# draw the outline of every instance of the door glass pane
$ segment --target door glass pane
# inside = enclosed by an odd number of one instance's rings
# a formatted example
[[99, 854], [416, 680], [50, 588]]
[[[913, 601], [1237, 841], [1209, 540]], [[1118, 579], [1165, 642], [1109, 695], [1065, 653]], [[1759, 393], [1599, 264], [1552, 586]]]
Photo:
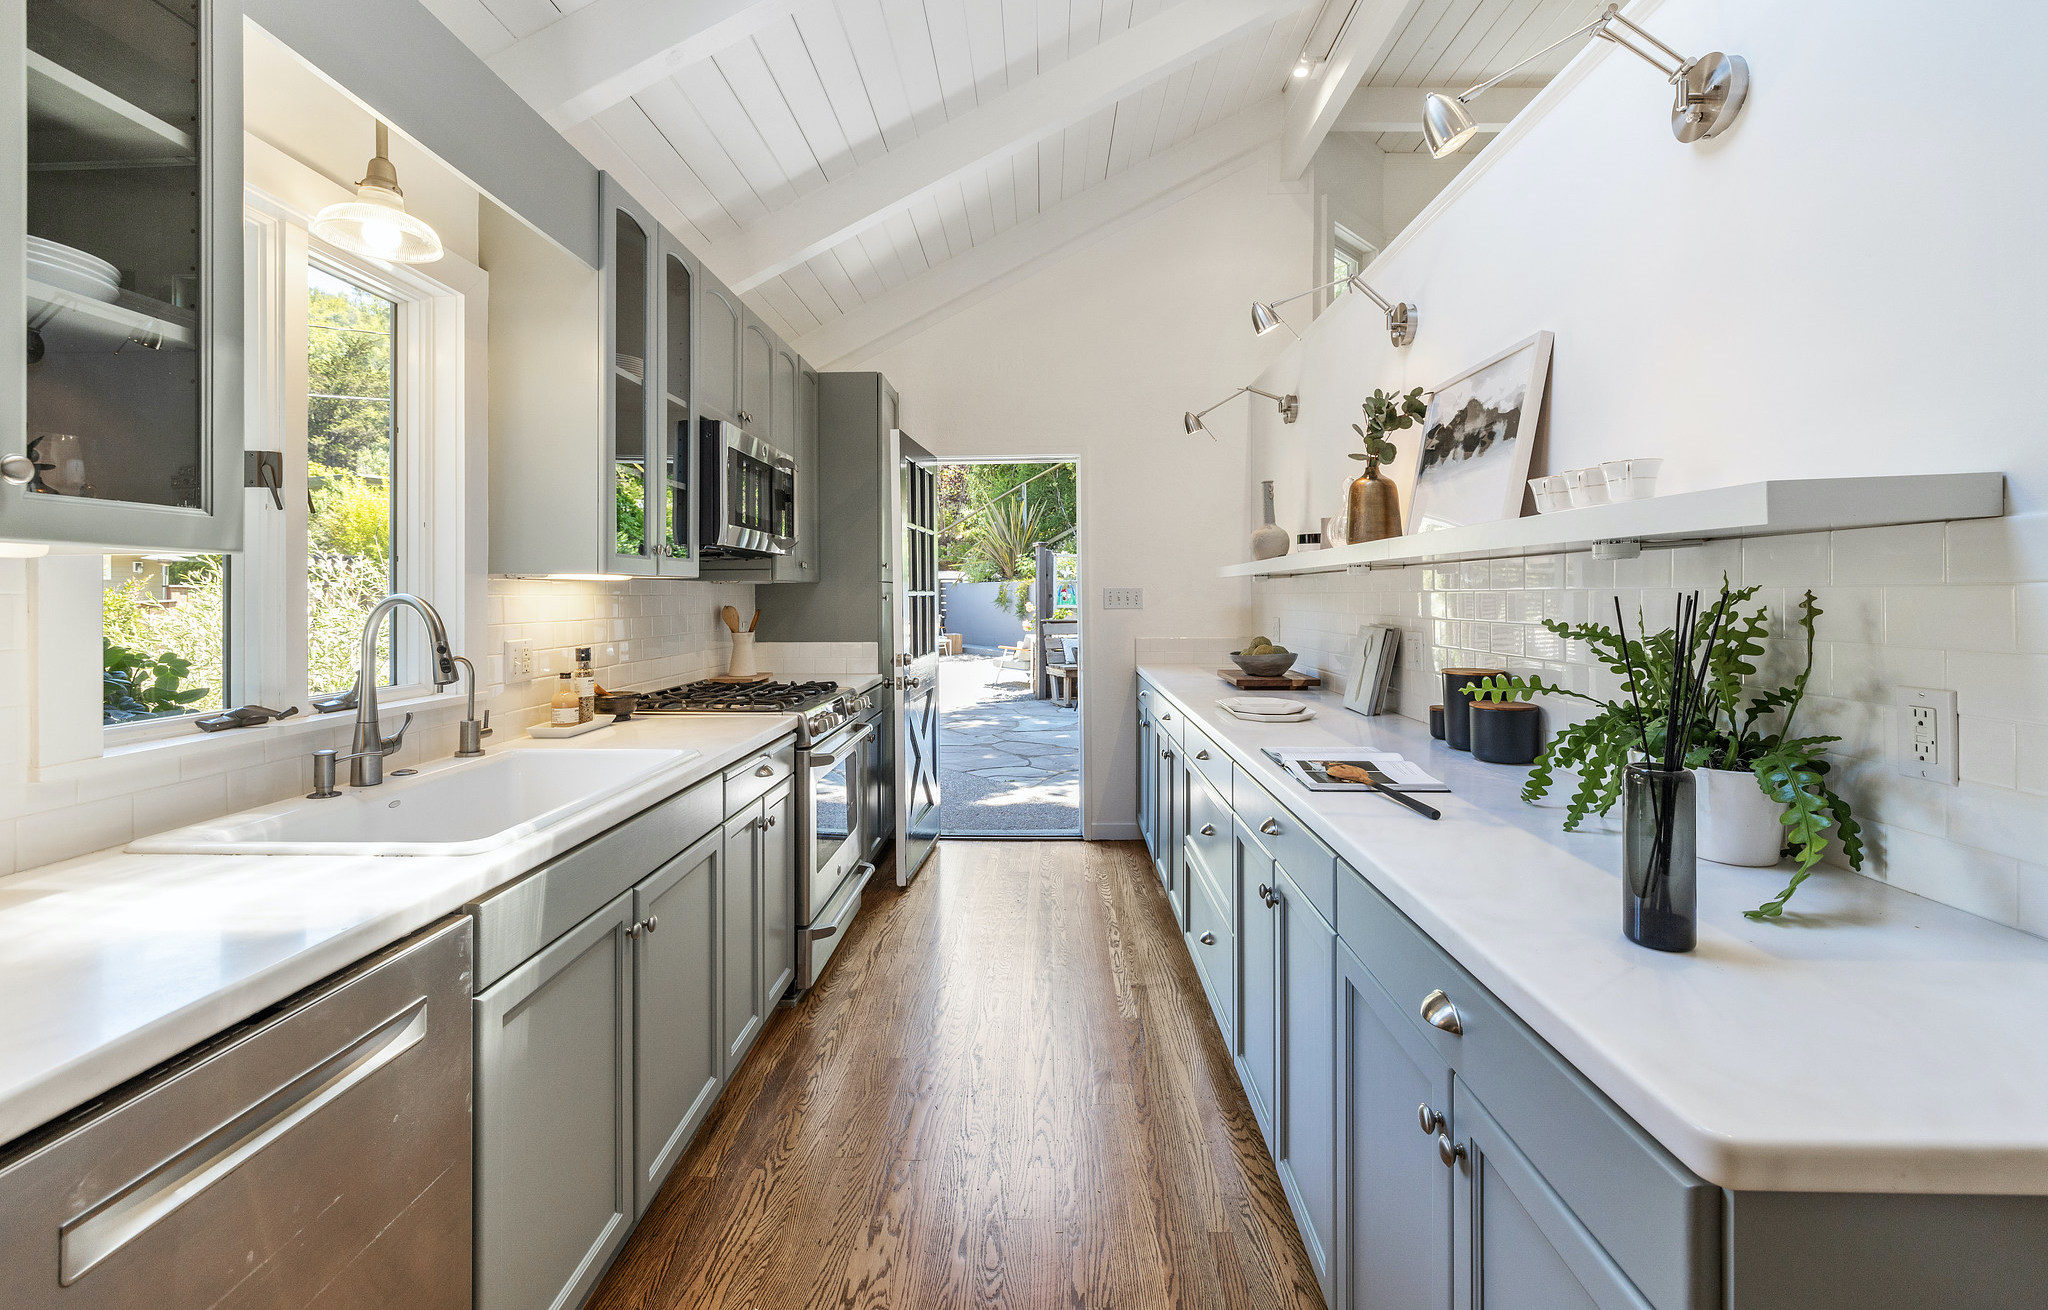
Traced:
[[198, 9], [194, 0], [28, 0], [27, 11], [27, 429], [30, 453], [40, 467], [30, 492], [205, 509], [210, 486], [201, 434], [198, 310], [202, 283], [198, 163]]
[[665, 383], [663, 437], [667, 500], [663, 531], [669, 555], [688, 558], [688, 488], [691, 424], [689, 419], [692, 287], [688, 267], [673, 255], [665, 260], [664, 294], [665, 340]]
[[647, 314], [648, 235], [632, 217], [621, 211], [615, 213], [614, 292], [615, 313], [614, 422], [615, 552], [625, 556], [645, 556], [649, 553], [647, 484]]
[[[308, 267], [308, 395], [307, 406], [308, 524], [308, 687], [315, 694], [349, 689], [357, 679], [361, 632], [369, 611], [394, 587], [394, 520], [396, 464], [395, 303], [325, 268]], [[396, 682], [391, 641], [392, 625], [386, 624], [379, 642], [379, 685]]]
[[225, 707], [228, 561], [221, 555], [123, 554], [103, 557], [103, 723], [107, 725], [212, 711]]

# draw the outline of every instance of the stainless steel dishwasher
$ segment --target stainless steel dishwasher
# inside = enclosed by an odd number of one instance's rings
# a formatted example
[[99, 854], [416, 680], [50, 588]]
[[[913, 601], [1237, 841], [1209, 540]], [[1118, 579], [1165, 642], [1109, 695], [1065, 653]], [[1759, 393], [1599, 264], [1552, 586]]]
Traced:
[[387, 1306], [466, 1310], [471, 1301], [472, 926], [467, 917], [442, 922], [388, 948], [21, 1140], [0, 1156], [0, 1301], [10, 1310], [149, 1306], [153, 1310]]

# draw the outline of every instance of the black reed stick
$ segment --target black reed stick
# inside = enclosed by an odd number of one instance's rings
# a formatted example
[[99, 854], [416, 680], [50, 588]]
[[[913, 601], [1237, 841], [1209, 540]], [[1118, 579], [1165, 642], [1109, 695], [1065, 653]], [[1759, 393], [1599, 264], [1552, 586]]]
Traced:
[[1635, 712], [1635, 720], [1646, 763], [1650, 758], [1650, 751], [1647, 739], [1647, 723], [1637, 685], [1637, 679], [1630, 645], [1626, 636], [1626, 629], [1619, 594], [1613, 598], [1617, 617], [1617, 629], [1628, 674], [1631, 697]]

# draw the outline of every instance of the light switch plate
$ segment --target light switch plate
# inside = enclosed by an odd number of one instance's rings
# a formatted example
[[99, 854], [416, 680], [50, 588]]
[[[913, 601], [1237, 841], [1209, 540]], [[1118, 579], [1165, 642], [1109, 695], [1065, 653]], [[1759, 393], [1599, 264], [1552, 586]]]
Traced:
[[1103, 588], [1103, 610], [1143, 610], [1142, 588]]
[[531, 640], [515, 639], [505, 641], [506, 676], [508, 681], [520, 678], [530, 679], [537, 676]]
[[1903, 687], [1897, 689], [1895, 703], [1898, 737], [1898, 768], [1901, 774], [1953, 786], [1959, 784], [1957, 705], [1956, 692], [1949, 690]]

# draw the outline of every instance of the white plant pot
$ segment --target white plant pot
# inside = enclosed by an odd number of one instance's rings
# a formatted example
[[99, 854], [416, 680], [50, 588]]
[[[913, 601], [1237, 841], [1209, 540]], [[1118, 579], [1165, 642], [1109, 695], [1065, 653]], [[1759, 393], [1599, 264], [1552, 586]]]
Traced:
[[1700, 859], [1724, 864], [1752, 867], [1776, 866], [1786, 839], [1782, 805], [1762, 791], [1755, 774], [1748, 770], [1697, 769], [1697, 854]]

